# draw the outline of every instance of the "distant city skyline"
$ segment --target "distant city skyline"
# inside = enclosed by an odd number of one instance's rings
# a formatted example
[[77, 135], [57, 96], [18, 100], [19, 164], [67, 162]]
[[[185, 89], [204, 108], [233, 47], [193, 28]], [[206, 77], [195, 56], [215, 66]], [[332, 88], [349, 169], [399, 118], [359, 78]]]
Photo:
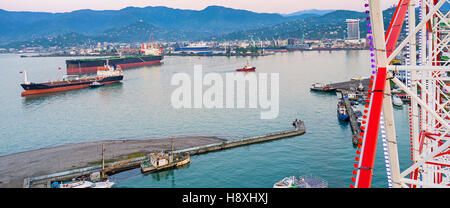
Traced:
[[[315, 1], [307, 0], [279, 0], [275, 1], [269, 0], [186, 0], [62, 0], [58, 1], [50, 0], [16, 0], [12, 1], [4, 1], [0, 2], [0, 9], [11, 11], [56, 12], [69, 12], [82, 9], [101, 10], [117, 10], [132, 6], [136, 7], [157, 6], [164, 6], [172, 8], [181, 9], [201, 10], [209, 6], [214, 5], [227, 7], [235, 9], [242, 9], [260, 13], [276, 13], [287, 14], [296, 12], [302, 10], [316, 9], [323, 10], [350, 10], [361, 11], [365, 9], [363, 5], [365, 1], [359, 0], [319, 0]], [[397, 2], [396, 0], [380, 0], [384, 10]]]

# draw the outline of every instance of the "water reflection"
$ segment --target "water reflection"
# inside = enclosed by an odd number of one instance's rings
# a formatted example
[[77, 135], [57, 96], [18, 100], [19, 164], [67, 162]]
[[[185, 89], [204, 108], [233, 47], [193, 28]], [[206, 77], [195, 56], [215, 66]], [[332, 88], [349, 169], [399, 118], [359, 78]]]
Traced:
[[175, 185], [175, 171], [189, 168], [190, 167], [190, 163], [188, 163], [188, 164], [170, 169], [168, 170], [152, 173], [147, 173], [143, 174], [144, 177], [148, 177], [150, 176], [156, 181], [166, 180], [170, 179], [172, 183], [172, 185]]

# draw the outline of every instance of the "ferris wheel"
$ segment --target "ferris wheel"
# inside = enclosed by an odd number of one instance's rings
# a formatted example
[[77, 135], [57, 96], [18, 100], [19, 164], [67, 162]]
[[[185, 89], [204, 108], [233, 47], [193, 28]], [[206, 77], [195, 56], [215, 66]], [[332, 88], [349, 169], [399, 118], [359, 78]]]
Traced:
[[[370, 41], [373, 73], [368, 92], [369, 102], [365, 107], [360, 142], [355, 159], [351, 188], [370, 188], [371, 185], [376, 151], [384, 151], [388, 186], [396, 188], [450, 188], [450, 75], [449, 47], [450, 35], [450, 19], [448, 7], [450, 0], [400, 0], [386, 33], [383, 21], [383, 13], [380, 6], [380, 0], [368, 0], [365, 5], [367, 9], [369, 33], [367, 37]], [[410, 99], [409, 111], [410, 149], [411, 161], [409, 167], [400, 167], [392, 101], [391, 82], [395, 83]], [[379, 134], [383, 145], [383, 150], [376, 150]], [[392, 60], [401, 60], [394, 65]], [[399, 78], [401, 74], [405, 79]]]

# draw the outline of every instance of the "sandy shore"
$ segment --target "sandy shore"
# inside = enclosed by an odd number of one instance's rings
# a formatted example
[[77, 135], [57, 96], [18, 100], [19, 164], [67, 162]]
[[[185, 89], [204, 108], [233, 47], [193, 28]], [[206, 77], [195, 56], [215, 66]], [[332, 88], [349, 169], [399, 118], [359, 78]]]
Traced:
[[[101, 160], [101, 152], [102, 144], [105, 144], [105, 161], [127, 158], [134, 153], [146, 153], [170, 149], [171, 145], [171, 139], [150, 139], [146, 140], [111, 140], [64, 145], [50, 148], [46, 148], [13, 154], [4, 156], [0, 156], [0, 188], [13, 187], [18, 188], [22, 188], [24, 179], [30, 177], [34, 177], [63, 171], [73, 169], [85, 167], [98, 164]], [[174, 149], [178, 150], [198, 146], [216, 143], [223, 141], [222, 139], [211, 137], [197, 137], [183, 137], [174, 139]]]

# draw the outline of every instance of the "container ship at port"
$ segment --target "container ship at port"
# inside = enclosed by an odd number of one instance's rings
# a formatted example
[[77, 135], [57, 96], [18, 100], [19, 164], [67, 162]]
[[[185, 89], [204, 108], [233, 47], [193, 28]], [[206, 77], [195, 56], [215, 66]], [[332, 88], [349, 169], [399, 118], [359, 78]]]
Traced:
[[105, 65], [107, 61], [109, 61], [109, 65], [121, 67], [123, 69], [150, 65], [159, 64], [163, 58], [162, 52], [162, 48], [157, 46], [156, 44], [143, 44], [139, 52], [139, 55], [129, 56], [119, 56], [102, 58], [92, 59], [84, 59], [66, 60], [67, 72], [68, 75], [79, 74], [97, 73], [97, 68]]
[[35, 83], [29, 82], [26, 71], [23, 72], [25, 79], [24, 83], [21, 85], [24, 90], [21, 94], [23, 96], [34, 95], [39, 94], [50, 93], [87, 88], [94, 86], [102, 86], [105, 84], [109, 84], [119, 82], [123, 80], [123, 75], [122, 71], [120, 67], [114, 67], [107, 65], [106, 66], [97, 68], [97, 72], [96, 76], [92, 77], [81, 77], [74, 75], [65, 75], [62, 81], [57, 81], [39, 83]]

